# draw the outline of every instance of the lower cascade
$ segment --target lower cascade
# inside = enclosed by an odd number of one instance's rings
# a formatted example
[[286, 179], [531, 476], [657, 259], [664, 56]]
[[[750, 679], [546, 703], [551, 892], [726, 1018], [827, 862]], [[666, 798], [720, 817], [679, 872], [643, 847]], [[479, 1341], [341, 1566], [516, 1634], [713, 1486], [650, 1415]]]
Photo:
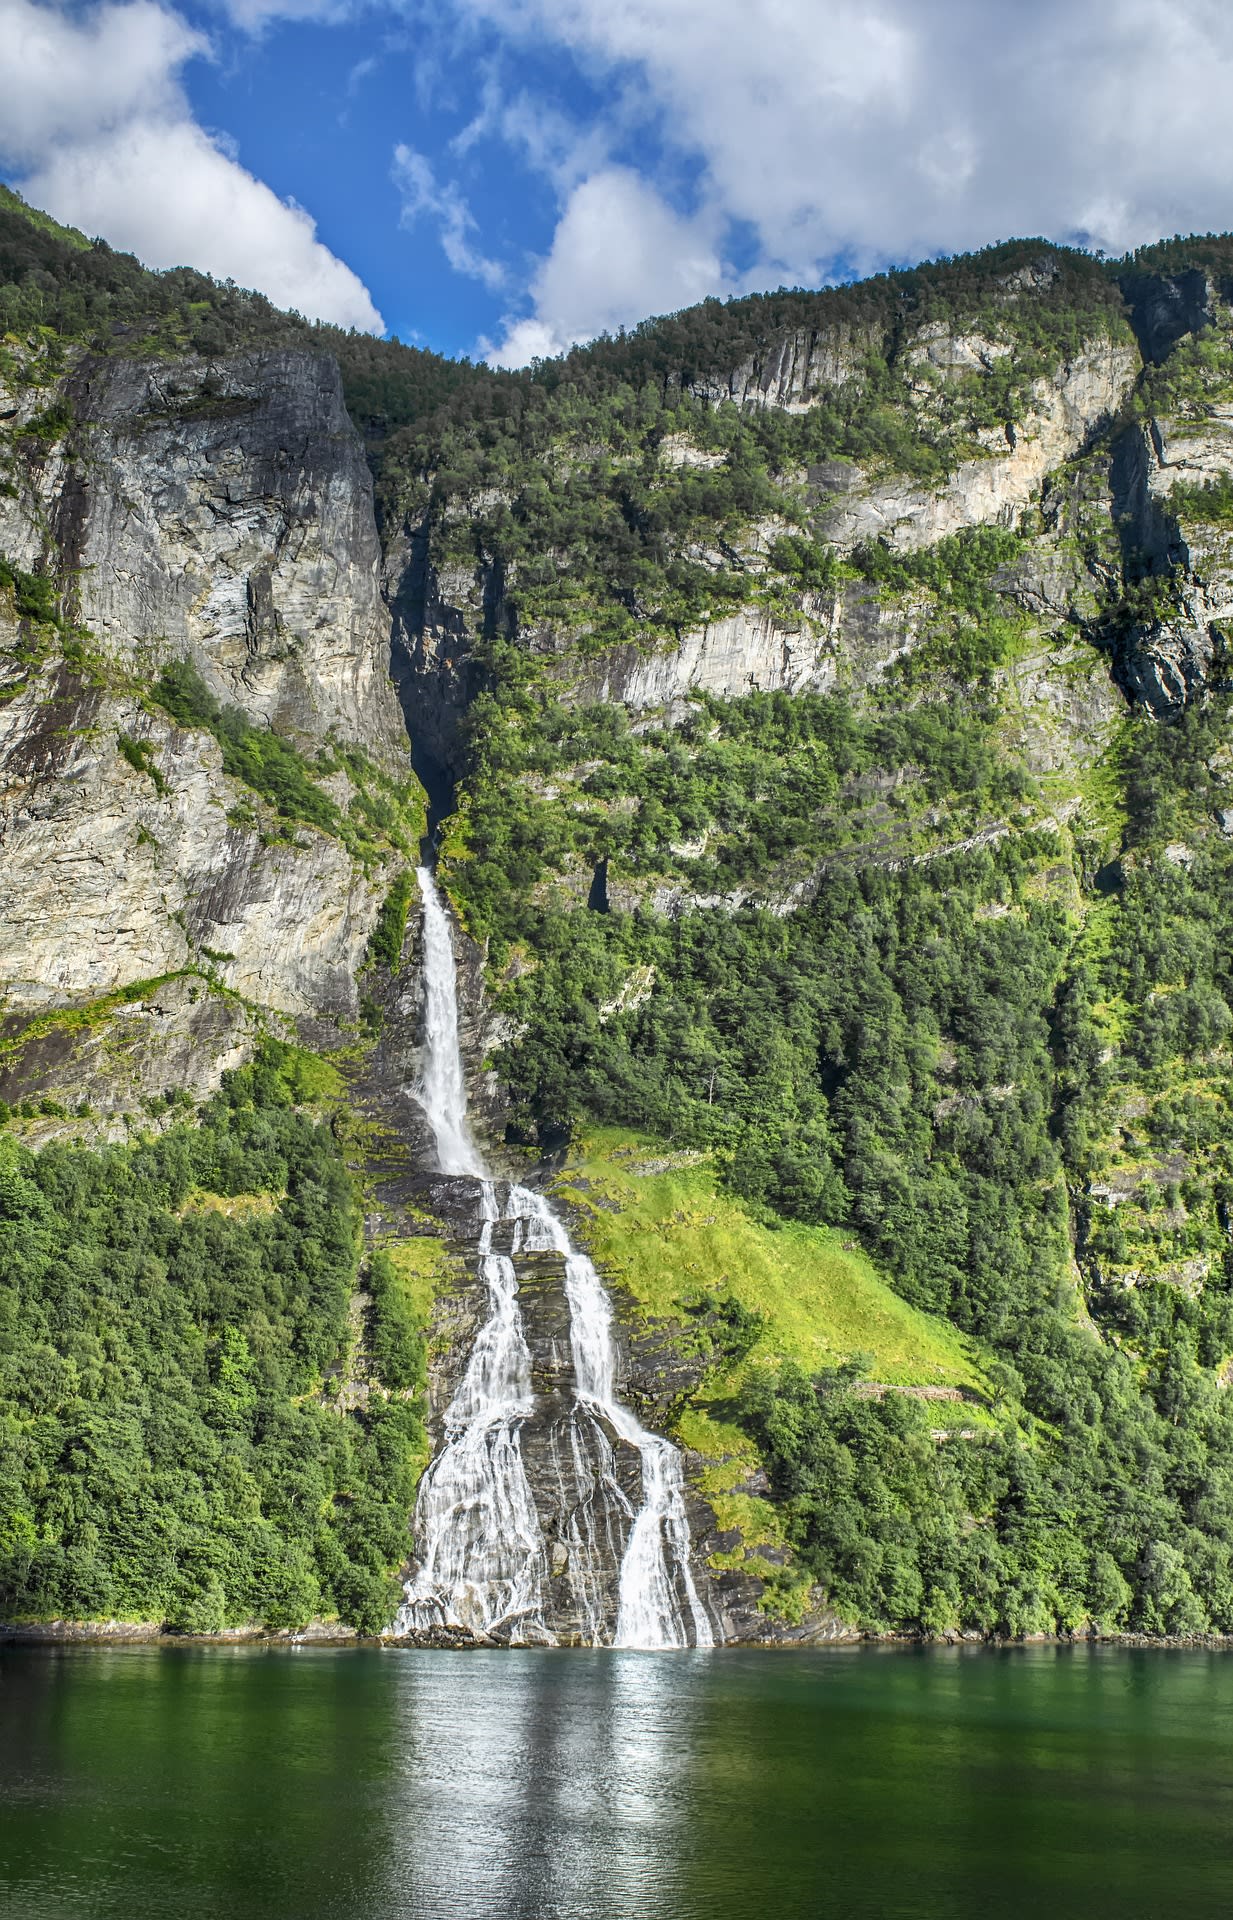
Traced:
[[[589, 1644], [633, 1648], [710, 1647], [715, 1639], [692, 1574], [681, 1455], [670, 1442], [647, 1431], [617, 1396], [612, 1304], [592, 1261], [573, 1247], [565, 1227], [544, 1197], [522, 1185], [498, 1183], [484, 1162], [468, 1128], [450, 922], [429, 870], [417, 870], [424, 908], [425, 1049], [417, 1096], [432, 1129], [441, 1174], [474, 1183], [477, 1214], [476, 1254], [489, 1308], [444, 1419], [443, 1443], [423, 1477], [416, 1508], [417, 1565], [392, 1628], [394, 1635], [446, 1631], [523, 1643], [553, 1644], [553, 1576], [566, 1582], [578, 1636]], [[524, 1436], [536, 1410], [531, 1357], [520, 1307], [517, 1262], [538, 1257], [560, 1263], [569, 1318], [571, 1384], [565, 1408], [548, 1426], [539, 1511], [524, 1455]], [[633, 1455], [640, 1466], [637, 1486], [621, 1468]]]

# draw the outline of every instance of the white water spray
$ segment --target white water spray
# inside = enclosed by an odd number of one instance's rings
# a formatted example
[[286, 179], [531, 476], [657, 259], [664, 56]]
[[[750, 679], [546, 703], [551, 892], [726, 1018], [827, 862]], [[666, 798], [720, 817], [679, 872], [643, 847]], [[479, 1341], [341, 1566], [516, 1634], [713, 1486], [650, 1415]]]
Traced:
[[[514, 1247], [528, 1253], [553, 1253], [563, 1260], [574, 1377], [568, 1469], [553, 1439], [569, 1579], [587, 1637], [596, 1645], [607, 1637], [603, 1568], [618, 1559], [618, 1529], [628, 1531], [620, 1567], [614, 1645], [633, 1648], [709, 1647], [714, 1639], [691, 1574], [681, 1455], [668, 1441], [647, 1432], [616, 1396], [612, 1306], [591, 1260], [574, 1250], [564, 1226], [541, 1195], [514, 1184], [503, 1207], [468, 1127], [449, 921], [429, 870], [417, 871], [424, 907], [425, 1060], [417, 1095], [432, 1128], [441, 1172], [479, 1181], [482, 1222], [477, 1250], [490, 1310], [445, 1419], [445, 1443], [422, 1479], [415, 1520], [422, 1558], [394, 1625], [395, 1633], [442, 1626], [539, 1641], [552, 1638], [544, 1622], [549, 1564], [547, 1546], [522, 1459], [521, 1433], [534, 1406], [529, 1355], [518, 1304], [514, 1261], [491, 1250], [497, 1222], [513, 1222]], [[641, 1464], [641, 1503], [636, 1512], [620, 1487], [610, 1432], [637, 1451]]]
[[[695, 1587], [689, 1561], [690, 1542], [680, 1453], [671, 1443], [648, 1432], [615, 1394], [616, 1350], [612, 1332], [612, 1305], [592, 1261], [574, 1249], [565, 1229], [542, 1195], [514, 1186], [509, 1199], [528, 1222], [527, 1250], [541, 1247], [563, 1256], [569, 1309], [577, 1411], [588, 1425], [593, 1478], [606, 1488], [616, 1488], [610, 1463], [611, 1451], [602, 1422], [640, 1453], [642, 1474], [642, 1504], [635, 1515], [620, 1570], [615, 1646], [647, 1648], [713, 1644], [711, 1629]], [[579, 1467], [575, 1438], [575, 1480], [585, 1480], [585, 1469]], [[584, 1539], [573, 1548], [588, 1558]]]

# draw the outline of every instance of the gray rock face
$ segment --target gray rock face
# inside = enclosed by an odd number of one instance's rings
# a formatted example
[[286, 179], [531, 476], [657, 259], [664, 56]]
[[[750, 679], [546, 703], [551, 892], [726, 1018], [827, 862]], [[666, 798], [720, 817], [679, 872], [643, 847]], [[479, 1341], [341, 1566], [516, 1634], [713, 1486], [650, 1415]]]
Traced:
[[257, 353], [212, 366], [193, 360], [168, 369], [141, 362], [84, 362], [69, 385], [91, 452], [80, 478], [61, 492], [53, 523], [70, 564], [81, 569], [80, 614], [105, 647], [120, 657], [189, 655], [215, 695], [284, 733], [317, 741], [332, 728], [389, 756], [402, 748], [396, 712], [388, 696], [388, 620], [380, 593], [380, 557], [368, 464], [344, 407], [337, 366], [324, 354]]
[[[206, 976], [253, 1007], [299, 1019], [356, 1017], [358, 972], [389, 876], [365, 872], [335, 836], [279, 820], [263, 800], [223, 773], [221, 749], [206, 731], [181, 729], [143, 695], [164, 660], [189, 657], [215, 696], [312, 751], [332, 736], [356, 741], [392, 769], [405, 767], [406, 743], [388, 670], [389, 642], [369, 470], [343, 407], [337, 367], [317, 353], [264, 352], [216, 364], [79, 358], [59, 385], [77, 421], [65, 438], [10, 462], [17, 483], [0, 501], [0, 549], [22, 566], [59, 571], [70, 617], [88, 632], [85, 657], [63, 657], [55, 634], [30, 635], [0, 606], [0, 649], [8, 685], [0, 713], [0, 974], [4, 1010], [19, 1020], [173, 976]], [[252, 1022], [209, 1028], [174, 995], [166, 1013], [201, 1040], [198, 1082], [208, 1084]], [[26, 388], [14, 395], [16, 422], [34, 404]], [[116, 1100], [143, 1079], [118, 1076]]]
[[[0, 971], [9, 1010], [34, 1010], [108, 995], [130, 984], [209, 963], [227, 986], [254, 1003], [291, 1014], [323, 1010], [344, 1015], [355, 1012], [354, 979], [383, 888], [363, 878], [338, 840], [299, 825], [290, 840], [270, 838], [273, 820], [227, 818], [252, 796], [222, 773], [221, 751], [209, 734], [181, 729], [144, 711], [137, 695], [79, 687], [56, 665], [0, 710], [0, 759], [7, 785], [0, 807]], [[136, 742], [164, 784], [130, 764], [119, 747], [121, 738]]]
[[461, 720], [480, 683], [479, 669], [472, 652], [471, 631], [480, 626], [499, 589], [497, 580], [441, 577], [428, 561], [428, 527], [422, 524], [399, 533], [389, 543], [383, 574], [392, 619], [392, 662], [408, 730], [417, 753], [424, 757], [429, 780], [435, 767], [444, 775], [459, 765]]
[[696, 396], [712, 402], [731, 401], [741, 406], [774, 407], [794, 412], [807, 410], [822, 389], [842, 386], [857, 377], [870, 353], [881, 346], [881, 329], [846, 327], [797, 331], [782, 338], [761, 353], [750, 356], [726, 378], [699, 379], [689, 384]]
[[[846, 485], [823, 505], [819, 532], [844, 550], [879, 538], [903, 550], [918, 550], [966, 527], [993, 524], [1010, 525], [1040, 490], [1047, 474], [1080, 451], [1117, 410], [1134, 384], [1139, 358], [1126, 343], [1101, 339], [1034, 385], [1032, 406], [1023, 422], [1007, 434], [989, 435], [987, 455], [965, 462], [937, 488], [927, 489], [900, 478], [867, 479], [854, 470]], [[947, 341], [949, 352], [964, 344], [975, 354], [980, 343]]]
[[[216, 1091], [224, 1071], [244, 1064], [261, 1032], [263, 1016], [196, 976], [167, 978], [116, 1006], [107, 1020], [75, 1028], [53, 1025], [35, 1032], [17, 1052], [0, 1059], [0, 1098], [11, 1105], [33, 1096], [48, 1097], [70, 1111], [71, 1120], [41, 1114], [22, 1128], [27, 1146], [70, 1132], [76, 1139], [124, 1139], [126, 1132], [125, 1114], [142, 1113], [142, 1127], [151, 1125], [148, 1102], [166, 1094], [185, 1093], [196, 1101]], [[21, 1032], [21, 1018], [12, 1016], [0, 1023], [0, 1032]], [[83, 1102], [91, 1111], [84, 1124], [77, 1112]], [[172, 1108], [167, 1118], [180, 1118], [179, 1110]]]
[[80, 357], [60, 385], [78, 424], [66, 438], [23, 467], [19, 492], [0, 508], [0, 549], [28, 569], [58, 553], [68, 584], [67, 603], [110, 659], [145, 671], [168, 658], [191, 658], [215, 696], [287, 735], [317, 742], [333, 727], [388, 759], [406, 750], [388, 685], [389, 624], [380, 589], [380, 552], [364, 449], [344, 409], [338, 367], [327, 355], [267, 350], [209, 364], [191, 355], [173, 362]]
[[1213, 308], [1218, 295], [1211, 278], [1201, 270], [1192, 270], [1175, 275], [1129, 275], [1122, 284], [1145, 358], [1157, 363], [1163, 360], [1178, 340], [1211, 324]]
[[1162, 718], [1175, 713], [1205, 689], [1222, 645], [1222, 634], [1233, 617], [1233, 535], [1225, 524], [1200, 518], [1191, 504], [1197, 491], [1233, 473], [1233, 404], [1213, 405], [1201, 419], [1154, 419], [1128, 430], [1119, 443], [1115, 462], [1116, 508], [1126, 550], [1126, 571], [1131, 582], [1156, 584], [1152, 616], [1130, 621], [1115, 639], [1115, 668], [1127, 693]]
[[578, 669], [562, 668], [576, 700], [616, 700], [636, 712], [656, 712], [671, 722], [684, 715], [689, 694], [700, 691], [727, 699], [755, 692], [829, 692], [838, 687], [861, 688], [873, 683], [892, 661], [911, 649], [918, 637], [922, 607], [909, 597], [893, 604], [882, 600], [873, 588], [853, 581], [834, 594], [802, 596], [801, 615], [793, 619], [752, 606], [683, 636], [677, 648], [649, 653], [626, 645]]

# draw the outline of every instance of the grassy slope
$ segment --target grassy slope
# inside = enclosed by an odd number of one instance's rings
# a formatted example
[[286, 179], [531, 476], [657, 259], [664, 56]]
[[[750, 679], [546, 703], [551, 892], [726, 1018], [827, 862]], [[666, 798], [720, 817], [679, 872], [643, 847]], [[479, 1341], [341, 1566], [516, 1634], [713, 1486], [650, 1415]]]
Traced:
[[[699, 1480], [723, 1533], [740, 1537], [709, 1557], [714, 1569], [737, 1568], [772, 1581], [763, 1600], [767, 1610], [799, 1619], [809, 1582], [779, 1569], [786, 1543], [781, 1512], [771, 1501], [743, 1488], [763, 1464], [750, 1434], [723, 1416], [725, 1405], [750, 1369], [791, 1360], [816, 1373], [863, 1354], [872, 1379], [898, 1386], [941, 1386], [981, 1393], [983, 1384], [974, 1344], [943, 1320], [913, 1308], [892, 1291], [869, 1259], [834, 1231], [790, 1225], [775, 1229], [761, 1224], [723, 1190], [707, 1157], [666, 1152], [661, 1144], [622, 1129], [602, 1129], [582, 1137], [555, 1190], [579, 1215], [581, 1234], [608, 1281], [623, 1290], [643, 1318], [684, 1323], [702, 1298], [730, 1299], [763, 1318], [763, 1330], [745, 1358], [710, 1370], [676, 1421], [676, 1438], [702, 1458]], [[983, 1408], [967, 1404], [962, 1414], [965, 1425], [988, 1419]]]
[[661, 1145], [618, 1128], [588, 1133], [558, 1184], [558, 1191], [582, 1211], [587, 1243], [608, 1278], [629, 1293], [641, 1315], [680, 1321], [707, 1295], [731, 1298], [763, 1318], [765, 1327], [746, 1359], [713, 1384], [727, 1392], [737, 1386], [745, 1368], [790, 1358], [815, 1373], [859, 1354], [869, 1355], [871, 1377], [890, 1384], [953, 1386], [980, 1391], [981, 1378], [971, 1343], [945, 1321], [915, 1309], [893, 1292], [868, 1258], [833, 1230], [792, 1225], [772, 1228], [760, 1224], [720, 1186], [712, 1164], [703, 1156], [666, 1154]]

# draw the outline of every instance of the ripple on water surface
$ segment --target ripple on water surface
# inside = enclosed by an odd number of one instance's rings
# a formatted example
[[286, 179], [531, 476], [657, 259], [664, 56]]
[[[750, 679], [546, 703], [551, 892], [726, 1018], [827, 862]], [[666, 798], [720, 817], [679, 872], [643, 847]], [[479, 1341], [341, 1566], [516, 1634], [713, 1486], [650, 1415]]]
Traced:
[[377, 1920], [767, 1920], [965, 1920], [988, 1916], [1211, 1916], [1227, 1910], [1233, 1893], [1233, 1661], [1228, 1654], [1065, 1650], [784, 1654], [452, 1653], [233, 1649], [7, 1649], [0, 1650], [0, 1913], [15, 1920]]

